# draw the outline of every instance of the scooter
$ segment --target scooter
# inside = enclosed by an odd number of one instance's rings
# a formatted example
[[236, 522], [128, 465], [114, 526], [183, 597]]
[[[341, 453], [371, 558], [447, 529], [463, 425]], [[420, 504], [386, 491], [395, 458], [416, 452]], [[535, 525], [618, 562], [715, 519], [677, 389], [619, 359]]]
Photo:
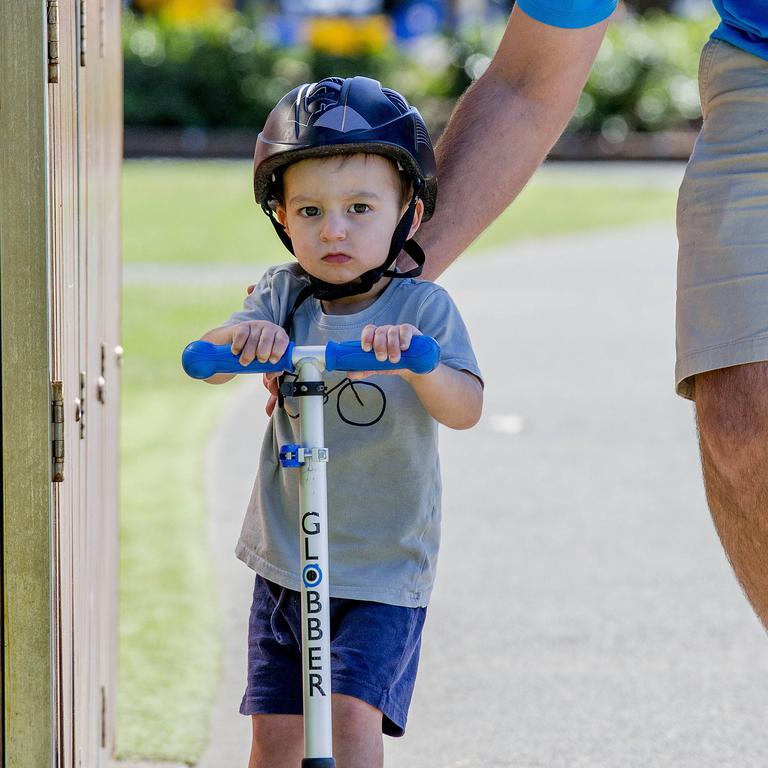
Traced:
[[400, 362], [378, 361], [373, 352], [364, 352], [359, 341], [329, 342], [324, 346], [297, 346], [291, 342], [278, 363], [262, 363], [256, 360], [244, 367], [228, 345], [217, 345], [203, 341], [191, 342], [182, 353], [182, 366], [191, 378], [204, 379], [218, 373], [237, 373], [292, 372], [298, 374], [296, 380], [287, 384], [287, 394], [298, 397], [301, 443], [281, 446], [279, 457], [283, 468], [301, 468], [299, 526], [300, 550], [304, 739], [304, 755], [301, 768], [336, 768], [332, 750], [328, 543], [326, 465], [330, 457], [324, 438], [323, 400], [327, 389], [322, 377], [323, 371], [385, 371], [408, 369], [416, 373], [428, 373], [436, 367], [440, 358], [440, 347], [431, 336], [413, 336], [409, 349], [402, 351]]

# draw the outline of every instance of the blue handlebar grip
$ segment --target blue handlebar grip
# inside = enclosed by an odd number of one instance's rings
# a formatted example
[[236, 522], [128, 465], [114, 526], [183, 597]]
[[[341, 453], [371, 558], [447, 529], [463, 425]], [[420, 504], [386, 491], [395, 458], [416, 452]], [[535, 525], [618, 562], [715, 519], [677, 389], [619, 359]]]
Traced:
[[245, 367], [239, 363], [239, 356], [232, 354], [230, 345], [215, 345], [210, 342], [200, 340], [190, 343], [184, 350], [182, 354], [182, 365], [186, 373], [191, 377], [197, 379], [205, 379], [217, 373], [233, 373], [238, 374], [249, 373], [279, 372], [293, 369], [292, 357], [294, 344], [290, 342], [284, 354], [277, 363], [263, 363], [255, 360]]
[[326, 355], [325, 366], [327, 371], [343, 371], [392, 370], [407, 369], [419, 374], [429, 373], [436, 368], [440, 360], [440, 347], [433, 337], [423, 335], [417, 335], [413, 337], [409, 348], [401, 352], [401, 360], [397, 363], [377, 360], [373, 352], [363, 352], [359, 341], [328, 342], [326, 346]]

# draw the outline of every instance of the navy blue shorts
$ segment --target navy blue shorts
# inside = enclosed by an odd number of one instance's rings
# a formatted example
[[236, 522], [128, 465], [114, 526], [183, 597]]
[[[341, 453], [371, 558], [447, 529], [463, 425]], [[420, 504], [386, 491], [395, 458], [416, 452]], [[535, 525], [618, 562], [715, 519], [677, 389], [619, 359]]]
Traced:
[[[403, 736], [416, 676], [426, 608], [411, 608], [358, 600], [330, 598], [332, 692], [355, 696], [383, 712], [382, 732], [391, 736]], [[240, 714], [302, 714], [301, 643], [301, 613], [299, 593], [279, 586], [257, 575], [255, 585], [249, 623], [248, 658], [248, 682], [240, 708]]]

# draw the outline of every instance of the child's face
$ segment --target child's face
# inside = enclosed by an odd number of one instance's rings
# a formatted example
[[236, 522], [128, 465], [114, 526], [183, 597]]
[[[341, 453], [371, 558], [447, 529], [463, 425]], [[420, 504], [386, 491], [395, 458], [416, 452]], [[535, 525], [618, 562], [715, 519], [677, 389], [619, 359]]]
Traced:
[[[391, 162], [378, 155], [355, 154], [351, 156], [304, 160], [287, 167], [283, 179], [283, 197], [285, 204], [277, 207], [276, 213], [291, 239], [297, 260], [306, 272], [326, 282], [340, 284], [352, 281], [368, 270], [380, 266], [386, 259], [394, 230], [406, 207], [401, 201], [401, 187], [397, 172]], [[419, 199], [409, 237], [413, 235], [421, 222], [423, 204]]]

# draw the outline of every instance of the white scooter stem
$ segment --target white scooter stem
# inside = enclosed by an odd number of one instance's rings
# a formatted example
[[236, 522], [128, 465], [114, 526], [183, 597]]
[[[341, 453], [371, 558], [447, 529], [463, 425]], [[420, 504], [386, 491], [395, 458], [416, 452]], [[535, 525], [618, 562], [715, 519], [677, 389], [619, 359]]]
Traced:
[[[331, 696], [328, 531], [326, 470], [328, 453], [324, 445], [323, 394], [319, 393], [299, 397], [300, 427], [304, 462], [301, 467], [300, 515], [302, 647], [303, 700], [305, 757], [301, 768], [335, 768], [335, 762], [332, 756], [332, 729]], [[310, 357], [305, 357], [297, 363], [298, 384], [305, 382], [323, 382], [319, 361]]]

